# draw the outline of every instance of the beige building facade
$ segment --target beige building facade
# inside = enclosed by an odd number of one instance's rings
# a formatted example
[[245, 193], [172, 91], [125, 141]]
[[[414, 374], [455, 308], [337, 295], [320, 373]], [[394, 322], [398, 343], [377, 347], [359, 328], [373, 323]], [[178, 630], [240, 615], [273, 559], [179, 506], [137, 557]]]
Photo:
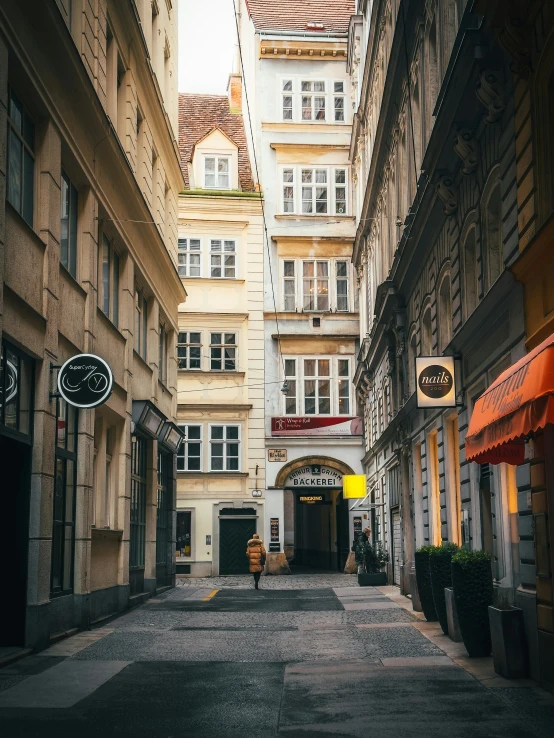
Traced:
[[[56, 637], [121, 611], [174, 581], [175, 444], [177, 307], [187, 297], [177, 271], [177, 196], [182, 187], [177, 141], [176, 53], [177, 3], [59, 0], [55, 2], [3, 3], [0, 12], [0, 139], [8, 144], [0, 149], [0, 329], [2, 344], [2, 371], [0, 377], [0, 456], [5, 473], [1, 485], [10, 491], [2, 549], [3, 561], [10, 561], [1, 645], [42, 647]], [[113, 375], [113, 392], [98, 408], [76, 409], [56, 392], [57, 373], [66, 360], [80, 354], [95, 354], [107, 362]]]
[[178, 358], [178, 422], [186, 436], [177, 460], [177, 572], [199, 576], [247, 573], [246, 542], [253, 532], [263, 533], [265, 491], [264, 420], [263, 226], [261, 194], [254, 188], [240, 107], [240, 76], [233, 75], [230, 82], [229, 96], [180, 95], [180, 150], [186, 190], [179, 197], [179, 271], [188, 296], [179, 313]]

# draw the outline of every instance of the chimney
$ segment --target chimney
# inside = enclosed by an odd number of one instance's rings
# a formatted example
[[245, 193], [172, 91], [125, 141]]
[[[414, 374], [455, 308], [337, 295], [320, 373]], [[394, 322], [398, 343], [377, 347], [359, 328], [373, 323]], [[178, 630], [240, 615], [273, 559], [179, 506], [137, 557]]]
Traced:
[[235, 114], [242, 114], [242, 77], [240, 73], [234, 73], [229, 74], [229, 79], [227, 91], [228, 91], [229, 105], [230, 113]]

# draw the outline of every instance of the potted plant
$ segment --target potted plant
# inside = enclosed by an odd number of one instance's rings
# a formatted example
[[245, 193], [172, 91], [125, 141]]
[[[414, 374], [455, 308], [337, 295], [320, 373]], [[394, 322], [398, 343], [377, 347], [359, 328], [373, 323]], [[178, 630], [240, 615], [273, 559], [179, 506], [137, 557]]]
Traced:
[[498, 603], [494, 606], [490, 605], [488, 609], [490, 628], [493, 660], [495, 672], [509, 679], [527, 677], [529, 672], [528, 653], [524, 626], [523, 609], [512, 606], [508, 603]]
[[361, 586], [378, 586], [387, 584], [387, 574], [381, 570], [389, 560], [389, 554], [380, 542], [373, 545], [366, 539], [359, 539], [356, 549], [356, 555], [358, 563], [358, 584]]
[[451, 567], [451, 561], [453, 554], [459, 550], [457, 545], [452, 543], [446, 543], [440, 547], [434, 547], [429, 554], [429, 567], [433, 600], [435, 607], [435, 611], [444, 634], [448, 636], [448, 628], [447, 611], [445, 595], [445, 588], [452, 586]]
[[481, 657], [491, 655], [491, 639], [489, 623], [488, 609], [493, 600], [493, 591], [491, 565], [491, 558], [487, 552], [479, 550], [475, 551], [460, 550], [452, 556], [451, 567], [454, 598], [458, 615], [459, 625], [464, 645], [470, 657]]
[[424, 546], [415, 551], [414, 557], [416, 574], [416, 581], [422, 610], [427, 621], [437, 621], [437, 616], [433, 599], [429, 565], [429, 558], [431, 551], [438, 547], [432, 546]]

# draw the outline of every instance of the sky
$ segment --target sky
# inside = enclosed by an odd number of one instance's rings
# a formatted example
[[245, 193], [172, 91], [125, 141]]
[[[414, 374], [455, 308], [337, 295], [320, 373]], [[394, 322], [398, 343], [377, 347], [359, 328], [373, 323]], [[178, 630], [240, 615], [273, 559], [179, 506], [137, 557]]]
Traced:
[[179, 0], [179, 65], [178, 86], [179, 92], [188, 92], [222, 94], [226, 93], [228, 77], [232, 70], [236, 41], [236, 30], [233, 9], [233, 0]]

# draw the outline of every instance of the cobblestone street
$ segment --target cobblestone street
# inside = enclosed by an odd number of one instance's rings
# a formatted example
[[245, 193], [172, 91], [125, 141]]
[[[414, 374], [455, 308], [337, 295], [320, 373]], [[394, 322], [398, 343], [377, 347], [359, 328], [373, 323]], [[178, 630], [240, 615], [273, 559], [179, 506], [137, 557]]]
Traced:
[[443, 636], [435, 623], [426, 623], [395, 587], [359, 588], [354, 577], [322, 574], [262, 578], [260, 591], [254, 590], [249, 577], [180, 580], [177, 587], [100, 628], [78, 634], [0, 671], [0, 733], [7, 738], [39, 736], [139, 736], [209, 738], [219, 736], [238, 738], [250, 734], [259, 738], [322, 736], [361, 737], [371, 732], [382, 736], [430, 738], [440, 732], [455, 738], [465, 736], [524, 738], [551, 736], [554, 698], [530, 681], [509, 682], [493, 674], [491, 659], [466, 659], [463, 647]]

